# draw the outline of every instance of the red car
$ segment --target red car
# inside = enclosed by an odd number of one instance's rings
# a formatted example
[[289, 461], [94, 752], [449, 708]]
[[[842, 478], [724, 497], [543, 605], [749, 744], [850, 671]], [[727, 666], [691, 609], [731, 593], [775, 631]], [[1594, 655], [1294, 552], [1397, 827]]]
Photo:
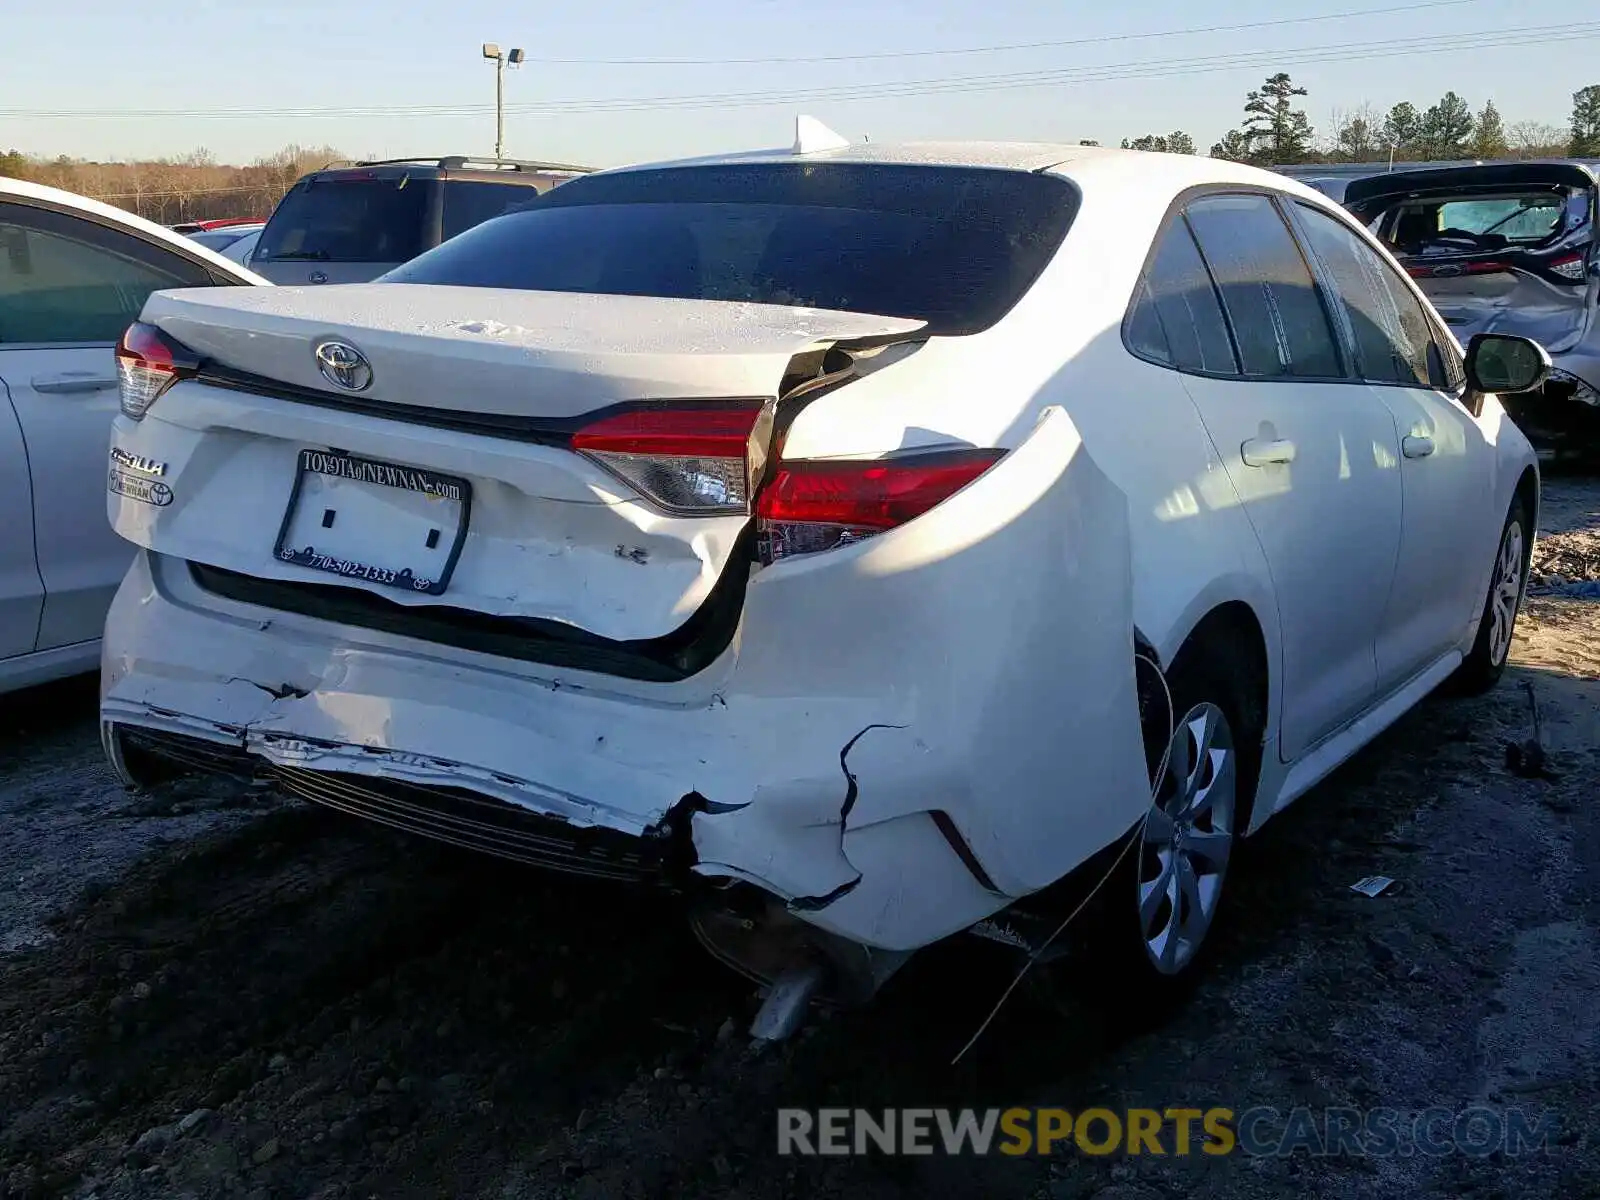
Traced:
[[256, 224], [264, 224], [264, 219], [257, 217], [241, 217], [237, 218], [211, 219], [177, 224], [170, 227], [174, 232], [182, 234], [192, 234], [235, 225]]

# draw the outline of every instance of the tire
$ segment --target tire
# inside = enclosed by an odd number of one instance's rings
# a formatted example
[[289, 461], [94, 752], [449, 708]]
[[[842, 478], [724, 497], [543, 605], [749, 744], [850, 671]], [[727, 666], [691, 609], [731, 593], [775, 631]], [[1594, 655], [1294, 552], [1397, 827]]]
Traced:
[[1456, 691], [1465, 694], [1479, 694], [1493, 688], [1505, 671], [1517, 617], [1526, 585], [1531, 554], [1531, 524], [1525, 500], [1519, 495], [1512, 504], [1499, 539], [1476, 638], [1472, 648], [1451, 680]]
[[[1152, 779], [1168, 757], [1150, 812], [1118, 850], [1125, 851], [1080, 917], [1086, 924], [1082, 959], [1065, 958], [1038, 971], [1037, 997], [1057, 1012], [1072, 1012], [1075, 1001], [1101, 1009], [1101, 1015], [1121, 1027], [1159, 1022], [1189, 995], [1204, 972], [1214, 941], [1211, 934], [1226, 906], [1227, 884], [1249, 816], [1259, 769], [1259, 730], [1250, 728], [1244, 718], [1249, 685], [1221, 656], [1198, 651], [1182, 653], [1166, 676], [1176, 728], [1170, 735], [1166, 696], [1149, 663], [1138, 664], [1141, 682], [1150, 675], [1146, 728], [1146, 753]], [[1196, 764], [1197, 739], [1211, 746], [1207, 761]]]

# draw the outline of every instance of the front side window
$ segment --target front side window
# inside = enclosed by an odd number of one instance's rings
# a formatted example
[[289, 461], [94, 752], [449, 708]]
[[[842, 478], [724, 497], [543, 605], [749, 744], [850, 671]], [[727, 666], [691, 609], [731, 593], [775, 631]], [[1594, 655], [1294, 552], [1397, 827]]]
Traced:
[[124, 234], [72, 216], [23, 206], [0, 204], [0, 345], [37, 344], [115, 343], [138, 315], [152, 291], [209, 283], [205, 269]]
[[1264, 378], [1343, 378], [1345, 374], [1333, 328], [1306, 262], [1272, 199], [1260, 194], [1206, 196], [1189, 203], [1186, 213], [1202, 254], [1218, 287], [1236, 342], [1244, 375]]
[[1371, 383], [1407, 386], [1447, 386], [1445, 379], [1433, 379], [1441, 367], [1448, 373], [1447, 356], [1453, 356], [1453, 347], [1434, 348], [1439, 361], [1430, 366], [1430, 348], [1433, 344], [1432, 326], [1419, 300], [1394, 268], [1339, 220], [1303, 203], [1298, 209], [1310, 253], [1316, 258], [1349, 325], [1361, 377]]
[[696, 299], [798, 306], [924, 320], [933, 335], [973, 333], [996, 322], [1027, 292], [1059, 247], [1076, 211], [1077, 192], [1069, 182], [1056, 176], [998, 169], [863, 163], [784, 163], [652, 169], [585, 176], [549, 190], [503, 217], [472, 228], [385, 276], [383, 281]]

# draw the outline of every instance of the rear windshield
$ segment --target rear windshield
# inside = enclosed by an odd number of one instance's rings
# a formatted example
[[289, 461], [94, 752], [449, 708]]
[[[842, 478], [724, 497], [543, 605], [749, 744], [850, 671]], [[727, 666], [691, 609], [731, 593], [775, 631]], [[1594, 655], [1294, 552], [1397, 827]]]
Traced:
[[994, 169], [870, 164], [752, 164], [732, 166], [673, 168], [584, 177], [557, 188], [511, 213], [476, 227], [383, 277], [385, 281], [769, 303], [923, 319], [933, 334], [969, 334], [993, 324], [1028, 290], [1061, 242], [1076, 210], [1076, 190], [1060, 177]]
[[1388, 211], [1376, 222], [1378, 233], [1395, 252], [1405, 255], [1434, 256], [1511, 249], [1537, 249], [1565, 240], [1588, 224], [1590, 217], [1588, 192], [1554, 187], [1509, 194], [1445, 197], [1411, 200]]
[[254, 257], [254, 262], [283, 261], [319, 261], [365, 263], [402, 263], [422, 252], [431, 180], [401, 175], [380, 177], [333, 175], [303, 179], [282, 199], [263, 232]]

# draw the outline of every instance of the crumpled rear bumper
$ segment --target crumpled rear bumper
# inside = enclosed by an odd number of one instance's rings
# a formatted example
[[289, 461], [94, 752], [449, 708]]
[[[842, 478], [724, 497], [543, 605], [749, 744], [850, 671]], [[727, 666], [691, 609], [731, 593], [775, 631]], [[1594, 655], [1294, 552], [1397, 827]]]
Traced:
[[696, 874], [756, 884], [808, 923], [871, 948], [908, 951], [965, 928], [1063, 875], [1125, 832], [1149, 803], [1131, 661], [1131, 584], [1124, 501], [1084, 452], [1068, 417], [1051, 409], [1027, 441], [970, 488], [908, 526], [841, 550], [787, 561], [753, 575], [735, 642], [713, 667], [680, 685], [648, 685], [538, 667], [246, 605], [202, 591], [183, 562], [141, 551], [114, 601], [104, 640], [102, 718], [106, 727], [190, 736], [263, 762], [333, 799], [363, 781], [486, 798], [578, 831], [665, 842], [682, 826]]

